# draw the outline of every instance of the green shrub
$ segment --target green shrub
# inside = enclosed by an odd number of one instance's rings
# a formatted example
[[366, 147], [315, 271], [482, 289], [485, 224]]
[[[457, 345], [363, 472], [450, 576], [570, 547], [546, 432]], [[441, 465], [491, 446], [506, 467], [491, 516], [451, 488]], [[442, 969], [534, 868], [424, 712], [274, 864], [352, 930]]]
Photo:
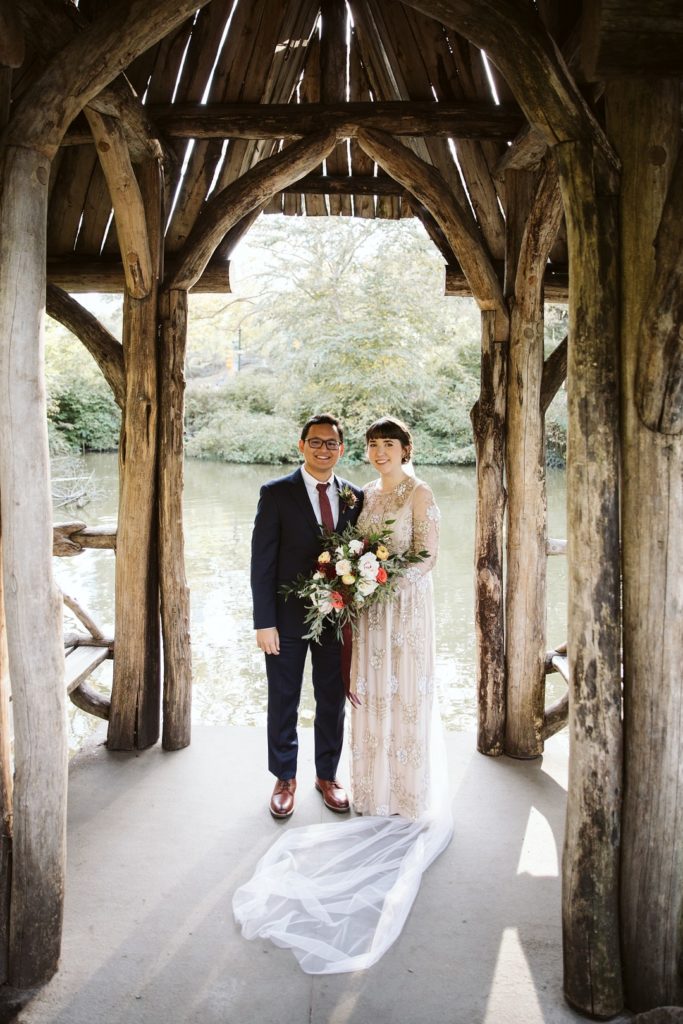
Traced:
[[240, 409], [230, 405], [215, 413], [213, 417], [198, 428], [187, 440], [186, 453], [191, 457], [220, 460], [238, 463], [280, 464], [297, 461], [296, 443], [300, 429], [297, 423], [283, 416], [272, 415]]
[[120, 429], [120, 411], [107, 384], [103, 378], [93, 381], [77, 378], [65, 382], [63, 378], [51, 392], [48, 416], [53, 429], [58, 433], [71, 450], [109, 451], [118, 448]]

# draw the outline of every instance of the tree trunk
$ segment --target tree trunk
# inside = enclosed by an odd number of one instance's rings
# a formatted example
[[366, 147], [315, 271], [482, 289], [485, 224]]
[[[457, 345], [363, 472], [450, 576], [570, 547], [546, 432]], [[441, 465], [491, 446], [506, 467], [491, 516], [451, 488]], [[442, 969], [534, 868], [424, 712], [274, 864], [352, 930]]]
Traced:
[[187, 291], [171, 290], [163, 293], [160, 304], [161, 312], [159, 442], [159, 542], [161, 610], [164, 656], [163, 711], [162, 745], [166, 749], [179, 749], [190, 744], [192, 667], [190, 637], [190, 598], [185, 575], [183, 525], [183, 485], [184, 365], [187, 334]]
[[472, 419], [476, 452], [477, 498], [475, 534], [475, 629], [477, 645], [478, 734], [477, 747], [481, 753], [497, 757], [503, 753], [506, 715], [503, 584], [503, 531], [505, 506], [504, 461], [506, 383], [506, 353], [504, 345], [494, 340], [494, 312], [488, 311], [481, 314], [482, 359], [480, 396], [472, 411]]
[[608, 86], [608, 124], [623, 163], [621, 236], [622, 242], [622, 420], [624, 655], [625, 766], [621, 895], [622, 943], [627, 1004], [635, 1012], [662, 1005], [683, 1005], [683, 932], [680, 925], [683, 918], [683, 692], [680, 679], [680, 657], [683, 644], [683, 439], [647, 430], [638, 417], [634, 385], [641, 347], [640, 328], [656, 266], [653, 246], [679, 145], [680, 105], [678, 82], [666, 80], [622, 80]]
[[147, 225], [155, 272], [150, 293], [144, 300], [125, 296], [123, 334], [126, 393], [120, 448], [120, 494], [117, 545], [115, 596], [116, 641], [108, 745], [110, 749], [144, 748], [156, 742], [159, 734], [160, 688], [159, 670], [160, 646], [157, 533], [157, 301], [162, 231], [161, 203], [162, 187], [159, 165], [155, 160], [141, 165], [141, 187], [147, 214]]
[[616, 197], [597, 194], [595, 152], [588, 143], [567, 142], [556, 147], [565, 207], [572, 274], [570, 290], [568, 372], [568, 458], [567, 469], [569, 597], [568, 641], [570, 766], [563, 876], [564, 983], [567, 1000], [581, 1011], [601, 1018], [615, 1015], [622, 1006], [618, 911], [618, 890], [622, 757], [620, 663], [617, 344], [618, 340], [617, 260], [618, 242]]
[[67, 758], [61, 597], [52, 578], [52, 515], [44, 379], [45, 249], [49, 161], [30, 149], [7, 147], [3, 153], [0, 206], [0, 483], [4, 587], [9, 672], [12, 680], [15, 735], [14, 819], [9, 966], [9, 983], [23, 989], [43, 983], [56, 971], [60, 948], [64, 890]]
[[7, 982], [9, 951], [9, 922], [11, 883], [12, 820], [12, 775], [10, 689], [2, 573], [2, 535], [0, 527], [0, 984]]

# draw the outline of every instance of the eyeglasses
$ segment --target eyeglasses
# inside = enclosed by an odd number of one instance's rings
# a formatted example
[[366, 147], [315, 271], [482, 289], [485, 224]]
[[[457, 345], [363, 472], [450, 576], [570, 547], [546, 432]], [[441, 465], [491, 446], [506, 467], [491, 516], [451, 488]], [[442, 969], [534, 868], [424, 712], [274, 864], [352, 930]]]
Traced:
[[324, 447], [330, 451], [337, 451], [340, 447], [340, 442], [332, 439], [326, 440], [315, 437], [313, 438], [306, 438], [306, 443], [308, 443], [312, 449], [317, 450], [321, 449]]

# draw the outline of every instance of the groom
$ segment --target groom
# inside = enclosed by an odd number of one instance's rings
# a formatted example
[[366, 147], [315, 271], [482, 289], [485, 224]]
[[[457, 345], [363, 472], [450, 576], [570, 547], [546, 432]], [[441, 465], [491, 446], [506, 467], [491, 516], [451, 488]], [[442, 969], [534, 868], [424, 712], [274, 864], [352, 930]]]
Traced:
[[293, 596], [284, 599], [279, 587], [293, 582], [299, 574], [313, 573], [320, 550], [323, 528], [341, 531], [358, 518], [362, 503], [362, 491], [334, 475], [333, 469], [343, 453], [343, 429], [338, 419], [328, 413], [311, 417], [303, 427], [298, 445], [304, 464], [292, 474], [266, 483], [261, 489], [252, 538], [251, 581], [257, 646], [264, 652], [268, 685], [268, 742], [269, 770], [277, 779], [270, 802], [270, 813], [277, 818], [288, 818], [294, 811], [298, 746], [297, 722], [306, 653], [311, 650], [313, 687], [316, 707], [314, 727], [316, 777], [315, 784], [328, 808], [338, 812], [349, 811], [348, 797], [335, 778], [343, 740], [345, 693], [341, 672], [341, 646], [331, 629], [324, 630], [321, 644], [303, 638], [308, 629], [305, 623], [305, 602]]

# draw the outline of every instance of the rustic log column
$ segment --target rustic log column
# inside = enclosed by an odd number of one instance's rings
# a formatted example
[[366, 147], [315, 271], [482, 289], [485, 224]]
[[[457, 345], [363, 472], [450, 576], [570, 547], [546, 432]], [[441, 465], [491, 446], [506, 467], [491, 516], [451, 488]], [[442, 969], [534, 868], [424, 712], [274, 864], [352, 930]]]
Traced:
[[[8, 972], [9, 948], [9, 921], [11, 886], [12, 820], [12, 777], [10, 689], [2, 573], [0, 572], [0, 984], [6, 983]], [[0, 522], [0, 570], [2, 566], [2, 535]]]
[[507, 561], [505, 618], [507, 707], [505, 752], [514, 757], [530, 758], [542, 754], [545, 687], [547, 535], [544, 427], [541, 399], [544, 359], [543, 271], [561, 219], [562, 207], [555, 167], [549, 163], [539, 180], [530, 172], [510, 171], [506, 174], [506, 193], [508, 198], [506, 280], [513, 278], [506, 414], [506, 474], [508, 494]]
[[654, 79], [620, 80], [607, 87], [608, 126], [624, 166], [621, 204], [622, 276], [622, 422], [624, 653], [625, 766], [621, 894], [622, 942], [627, 1006], [636, 1012], [662, 1005], [683, 1005], [683, 933], [681, 926], [683, 911], [683, 695], [680, 660], [683, 640], [683, 437], [650, 431], [639, 419], [634, 388], [638, 361], [642, 351], [641, 326], [648, 313], [648, 296], [662, 251], [654, 245], [679, 146], [680, 102], [678, 82]]
[[614, 1016], [622, 1006], [618, 904], [619, 852], [622, 770], [619, 535], [617, 346], [619, 329], [617, 201], [611, 174], [600, 174], [602, 164], [589, 143], [566, 142], [555, 147], [563, 194], [572, 275], [570, 285], [568, 373], [568, 451], [567, 474], [569, 597], [568, 635], [570, 768], [563, 873], [564, 983], [567, 1000], [583, 1012], [600, 1017]]
[[172, 289], [163, 293], [160, 302], [161, 335], [160, 356], [159, 425], [159, 540], [161, 612], [164, 658], [162, 746], [166, 749], [179, 749], [190, 744], [192, 667], [190, 637], [190, 597], [185, 574], [183, 524], [183, 492], [184, 482], [183, 459], [184, 393], [185, 388], [184, 365], [187, 336], [187, 290]]
[[140, 165], [140, 182], [147, 218], [147, 228], [154, 272], [151, 290], [146, 298], [136, 299], [127, 294], [124, 299], [123, 342], [126, 390], [119, 455], [120, 489], [115, 587], [116, 645], [108, 742], [109, 749], [144, 748], [156, 742], [159, 734], [160, 690], [160, 640], [157, 536], [157, 302], [162, 238], [162, 187], [160, 165], [156, 160]]
[[44, 315], [46, 220], [49, 160], [29, 147], [7, 146], [2, 156], [0, 208], [0, 487], [3, 552], [3, 567], [8, 663], [12, 682], [15, 737], [14, 820], [11, 896], [9, 983], [17, 987], [31, 987], [46, 981], [56, 970], [60, 948], [65, 859], [66, 783], [67, 755], [61, 597], [52, 578], [52, 515], [44, 379]]
[[482, 344], [480, 396], [471, 413], [476, 453], [477, 497], [475, 532], [475, 628], [477, 643], [478, 736], [477, 749], [484, 754], [495, 756], [503, 754], [505, 729], [505, 661], [503, 583], [503, 534], [505, 505], [504, 468], [506, 383], [506, 346], [495, 341], [494, 311], [481, 313], [481, 334]]

